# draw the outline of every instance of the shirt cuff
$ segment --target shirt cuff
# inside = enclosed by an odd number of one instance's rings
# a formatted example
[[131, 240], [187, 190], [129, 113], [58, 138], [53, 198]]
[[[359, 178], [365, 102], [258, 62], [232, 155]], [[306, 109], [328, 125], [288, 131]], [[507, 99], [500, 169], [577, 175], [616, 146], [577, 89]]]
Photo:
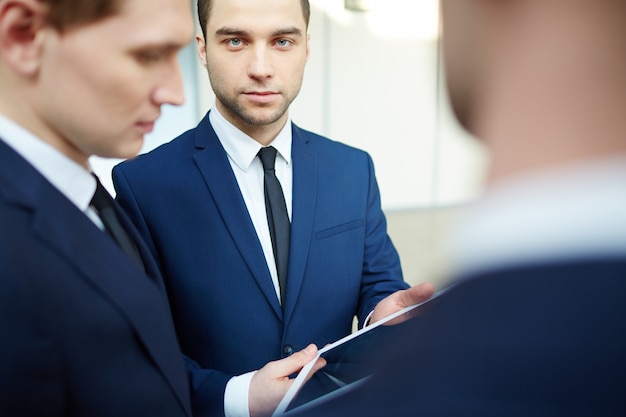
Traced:
[[369, 322], [374, 311], [373, 309], [366, 317], [366, 319], [364, 321], [362, 329], [368, 326], [369, 324]]
[[227, 383], [224, 396], [224, 407], [225, 417], [250, 417], [249, 408], [249, 390], [252, 378], [256, 371], [253, 371], [248, 373], [233, 377]]

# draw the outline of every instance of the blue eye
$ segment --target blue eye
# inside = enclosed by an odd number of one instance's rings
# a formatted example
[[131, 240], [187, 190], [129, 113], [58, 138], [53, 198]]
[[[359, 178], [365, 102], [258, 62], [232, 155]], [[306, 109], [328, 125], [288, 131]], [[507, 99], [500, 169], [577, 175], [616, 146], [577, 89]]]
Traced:
[[290, 45], [292, 43], [289, 40], [285, 39], [280, 39], [277, 41], [277, 45], [280, 47], [286, 47]]
[[235, 38], [229, 40], [229, 45], [235, 47], [237, 47], [241, 46], [242, 42], [241, 39]]

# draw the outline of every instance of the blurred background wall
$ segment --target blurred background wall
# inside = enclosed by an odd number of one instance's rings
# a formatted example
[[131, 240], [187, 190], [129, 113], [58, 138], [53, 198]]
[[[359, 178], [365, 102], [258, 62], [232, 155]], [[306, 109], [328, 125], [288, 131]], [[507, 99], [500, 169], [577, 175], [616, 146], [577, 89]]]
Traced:
[[[301, 93], [291, 107], [292, 120], [301, 127], [368, 151], [373, 158], [389, 228], [389, 233], [400, 254], [406, 280], [412, 283], [431, 281], [442, 287], [446, 269], [445, 242], [448, 231], [463, 208], [479, 194], [487, 158], [482, 146], [460, 128], [453, 119], [448, 105], [442, 73], [438, 0], [311, 0], [311, 15], [309, 30], [311, 52]], [[166, 106], [154, 131], [147, 136], [142, 152], [148, 151], [196, 125], [213, 103], [214, 99], [205, 69], [200, 67], [193, 42], [180, 53], [187, 102], [181, 107]], [[108, 189], [113, 192], [109, 170], [120, 161], [92, 158], [92, 165]]]

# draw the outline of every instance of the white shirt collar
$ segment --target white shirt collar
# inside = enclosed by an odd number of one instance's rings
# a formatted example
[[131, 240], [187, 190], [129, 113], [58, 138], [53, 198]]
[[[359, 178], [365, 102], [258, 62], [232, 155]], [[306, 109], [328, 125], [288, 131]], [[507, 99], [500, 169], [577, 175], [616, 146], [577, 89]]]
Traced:
[[14, 122], [0, 114], [0, 138], [24, 158], [65, 196], [82, 211], [86, 211], [96, 188], [96, 182], [91, 173], [79, 164], [69, 158], [55, 148]]
[[454, 272], [462, 271], [467, 274], [482, 272], [491, 269], [547, 261], [569, 260], [594, 257], [626, 256], [626, 154], [614, 158], [577, 165], [500, 183], [488, 189], [484, 197], [462, 217], [450, 247]]
[[[258, 142], [234, 126], [221, 115], [214, 105], [209, 114], [209, 119], [216, 134], [226, 152], [235, 164], [246, 173], [252, 162], [257, 155], [262, 145]], [[271, 146], [275, 147], [280, 155], [288, 165], [291, 164], [291, 155], [292, 137], [291, 120], [289, 117], [284, 126], [273, 141], [271, 142]]]

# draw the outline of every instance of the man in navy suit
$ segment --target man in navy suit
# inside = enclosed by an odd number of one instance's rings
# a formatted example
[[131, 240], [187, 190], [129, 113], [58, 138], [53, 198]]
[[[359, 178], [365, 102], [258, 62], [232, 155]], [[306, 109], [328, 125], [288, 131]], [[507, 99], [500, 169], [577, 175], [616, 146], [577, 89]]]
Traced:
[[[58, 0], [0, 0], [0, 267], [0, 414], [4, 417], [24, 416], [155, 417], [191, 416], [188, 382], [161, 275], [149, 252], [131, 224], [93, 177], [87, 160], [91, 155], [125, 158], [136, 154], [160, 113], [161, 104], [180, 104], [184, 96], [176, 52], [192, 39], [193, 21], [188, 0]], [[132, 258], [103, 230], [112, 230], [140, 255]], [[90, 203], [96, 189], [99, 196]]]
[[421, 316], [407, 323], [401, 338], [386, 351], [374, 353], [373, 357], [385, 357], [377, 374], [364, 385], [315, 409], [295, 414], [301, 417], [376, 416], [626, 416], [626, 409], [626, 223], [626, 2], [615, 0], [575, 1], [555, 0], [443, 0], [444, 53], [451, 106], [462, 125], [484, 142], [492, 156], [485, 196], [466, 214], [451, 244], [456, 284], [441, 296], [425, 305]]
[[[287, 357], [311, 343], [324, 345], [349, 334], [355, 314], [362, 325], [429, 296], [432, 292], [431, 284], [406, 290], [397, 253], [388, 236], [371, 158], [364, 152], [301, 129], [290, 121], [288, 107], [299, 91], [309, 51], [307, 30], [310, 8], [307, 0], [215, 0], [197, 2], [203, 36], [196, 36], [200, 59], [207, 69], [216, 98], [215, 105], [197, 127], [148, 154], [119, 165], [112, 171], [118, 199], [150, 246], [164, 275], [183, 352], [187, 356], [192, 385], [192, 404], [198, 416], [240, 413], [244, 415], [271, 412], [285, 392], [285, 374], [267, 380], [268, 373], [253, 371], [272, 361]], [[286, 287], [281, 283], [269, 229], [264, 198], [264, 171], [257, 153], [268, 145], [277, 151], [275, 171], [281, 186], [291, 234], [288, 258]]]

